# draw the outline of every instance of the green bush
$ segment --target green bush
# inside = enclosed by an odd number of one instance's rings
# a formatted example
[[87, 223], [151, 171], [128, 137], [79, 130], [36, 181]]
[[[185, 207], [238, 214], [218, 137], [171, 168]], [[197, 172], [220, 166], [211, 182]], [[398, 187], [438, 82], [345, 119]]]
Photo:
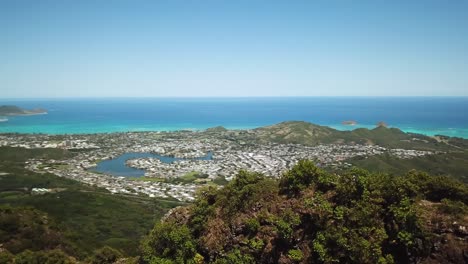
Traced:
[[199, 235], [205, 230], [205, 226], [209, 217], [214, 213], [214, 208], [213, 204], [215, 203], [217, 196], [217, 189], [211, 186], [209, 186], [200, 189], [197, 194], [197, 198], [191, 208], [190, 224], [194, 235]]
[[252, 250], [256, 251], [260, 251], [265, 246], [264, 241], [258, 238], [253, 238], [248, 241], [248, 245]]
[[293, 195], [298, 195], [299, 192], [312, 185], [319, 190], [324, 192], [330, 189], [334, 186], [336, 178], [331, 174], [327, 173], [315, 166], [313, 162], [309, 160], [301, 160], [290, 170], [283, 174], [279, 184], [281, 192], [284, 194]]
[[11, 264], [13, 263], [14, 259], [14, 255], [12, 254], [7, 250], [2, 249], [4, 250], [0, 251], [0, 263]]
[[260, 224], [259, 221], [255, 218], [251, 218], [246, 220], [245, 225], [246, 232], [249, 234], [256, 234], [259, 228], [260, 228]]
[[269, 200], [277, 194], [278, 188], [276, 181], [272, 179], [266, 178], [262, 173], [249, 172], [241, 170], [233, 180], [226, 186], [222, 190], [217, 197], [216, 205], [222, 208], [225, 215], [229, 218], [241, 211], [250, 209], [251, 206], [256, 203], [263, 200]]
[[256, 262], [254, 258], [248, 254], [240, 252], [241, 251], [237, 249], [230, 252], [224, 257], [219, 258], [214, 261], [215, 264], [255, 264]]
[[302, 251], [298, 249], [292, 249], [288, 251], [288, 257], [293, 261], [298, 262], [302, 261], [303, 257]]
[[96, 250], [91, 258], [90, 262], [93, 264], [111, 264], [115, 262], [117, 260], [122, 257], [122, 254], [118, 251], [108, 246], [106, 246], [97, 250]]
[[74, 262], [72, 261], [71, 261], [69, 256], [62, 251], [58, 249], [54, 249], [56, 250], [47, 251], [44, 255], [44, 260], [40, 262], [46, 264], [70, 264]]
[[196, 253], [195, 243], [188, 227], [184, 225], [180, 225], [170, 222], [164, 222], [160, 223], [157, 223], [151, 232], [142, 242], [142, 249], [143, 259], [151, 263], [155, 261], [155, 259], [166, 259], [173, 260], [177, 263], [183, 263], [194, 260]]

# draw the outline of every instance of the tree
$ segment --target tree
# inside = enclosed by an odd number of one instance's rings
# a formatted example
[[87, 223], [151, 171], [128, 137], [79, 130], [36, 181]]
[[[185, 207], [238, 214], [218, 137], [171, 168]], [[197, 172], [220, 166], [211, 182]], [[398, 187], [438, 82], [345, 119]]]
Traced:
[[162, 222], [156, 224], [152, 231], [150, 233], [143, 241], [141, 247], [144, 261], [151, 263], [157, 260], [163, 261], [164, 260], [170, 260], [176, 263], [185, 263], [194, 261], [196, 253], [195, 243], [187, 226], [178, 224], [171, 222]]
[[282, 177], [280, 181], [280, 189], [282, 193], [294, 196], [299, 194], [299, 192], [312, 185], [319, 190], [324, 192], [330, 189], [334, 186], [335, 178], [334, 176], [326, 172], [315, 166], [313, 162], [309, 160], [301, 160], [290, 170], [285, 173]]

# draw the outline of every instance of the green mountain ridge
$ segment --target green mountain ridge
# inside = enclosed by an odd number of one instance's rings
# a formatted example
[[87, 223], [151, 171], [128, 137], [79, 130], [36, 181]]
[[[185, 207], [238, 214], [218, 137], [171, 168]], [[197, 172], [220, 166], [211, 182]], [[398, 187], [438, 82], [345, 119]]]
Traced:
[[170, 215], [156, 225], [142, 243], [142, 263], [285, 263], [466, 263], [467, 234], [464, 230], [468, 222], [468, 186], [447, 177], [436, 177], [423, 173], [412, 171], [404, 175], [394, 176], [370, 173], [356, 168], [340, 174], [332, 174], [315, 167], [311, 161], [301, 161], [277, 181], [259, 174], [242, 171], [223, 189], [209, 188], [200, 191], [198, 198], [191, 206], [175, 208]]
[[[288, 121], [269, 126], [253, 129], [250, 138], [262, 143], [272, 142], [279, 143], [287, 143], [308, 145], [329, 144], [360, 144], [379, 145], [383, 147], [398, 148], [409, 148], [425, 150], [447, 150], [452, 148], [450, 145], [442, 141], [438, 141], [436, 138], [414, 133], [406, 133], [397, 128], [390, 128], [383, 126], [378, 126], [373, 129], [359, 128], [349, 131], [341, 131], [328, 127], [302, 121]], [[461, 142], [466, 142], [462, 138]]]

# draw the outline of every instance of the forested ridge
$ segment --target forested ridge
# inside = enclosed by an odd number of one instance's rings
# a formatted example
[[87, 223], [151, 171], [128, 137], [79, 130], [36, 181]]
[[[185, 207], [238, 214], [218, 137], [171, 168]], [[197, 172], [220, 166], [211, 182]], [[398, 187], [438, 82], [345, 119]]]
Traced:
[[241, 171], [234, 180], [222, 189], [204, 188], [193, 205], [177, 208], [162, 222], [158, 222], [142, 243], [142, 262], [147, 263], [465, 263], [467, 259], [467, 248], [466, 236], [468, 189], [465, 184], [444, 176], [431, 176], [425, 173], [412, 171], [400, 176], [373, 173], [356, 168], [340, 174], [332, 174], [317, 167], [310, 161], [304, 160], [285, 173], [279, 181], [265, 177], [261, 174]]

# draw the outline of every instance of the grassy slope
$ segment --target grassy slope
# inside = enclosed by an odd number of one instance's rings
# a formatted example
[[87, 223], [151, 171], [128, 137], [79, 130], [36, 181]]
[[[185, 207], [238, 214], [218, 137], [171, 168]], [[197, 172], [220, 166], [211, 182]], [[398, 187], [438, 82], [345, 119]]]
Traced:
[[394, 174], [400, 174], [413, 169], [427, 172], [433, 175], [448, 175], [458, 179], [464, 182], [468, 182], [468, 152], [454, 152], [407, 159], [401, 159], [388, 155], [373, 156], [365, 159], [360, 158], [351, 160], [351, 162], [354, 166], [365, 168], [371, 171], [391, 173]]
[[270, 126], [264, 127], [259, 128], [254, 130], [259, 140], [267, 142], [288, 143], [311, 145], [316, 144], [320, 142], [325, 138], [335, 132], [335, 130], [327, 127], [321, 126], [306, 122], [298, 121], [290, 121], [288, 122], [284, 122]]

